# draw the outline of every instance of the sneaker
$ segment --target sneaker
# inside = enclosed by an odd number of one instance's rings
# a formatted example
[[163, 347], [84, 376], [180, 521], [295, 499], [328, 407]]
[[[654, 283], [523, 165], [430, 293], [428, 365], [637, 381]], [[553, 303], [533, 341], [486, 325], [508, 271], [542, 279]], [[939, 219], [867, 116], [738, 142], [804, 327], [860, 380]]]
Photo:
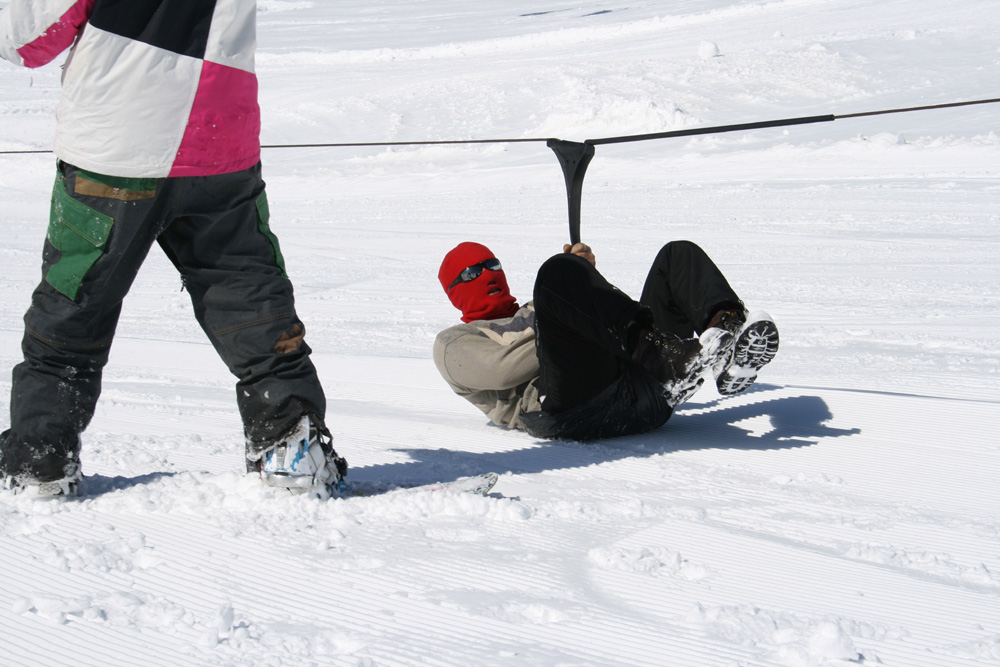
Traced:
[[651, 328], [640, 332], [632, 357], [635, 362], [647, 370], [660, 382], [669, 405], [673, 408], [689, 399], [704, 383], [703, 374], [731, 356], [734, 337], [728, 330], [714, 327], [706, 330], [699, 338], [683, 339], [675, 335], [662, 333]]
[[704, 384], [705, 375], [726, 359], [731, 358], [734, 342], [734, 336], [727, 330], [713, 327], [705, 330], [698, 339], [688, 339], [694, 344], [690, 356], [685, 360], [683, 372], [673, 379], [664, 383], [664, 395], [670, 408], [675, 408], [690, 399]]
[[337, 455], [332, 446], [332, 438], [317, 427], [308, 415], [304, 415], [289, 434], [279, 443], [264, 453], [259, 463], [260, 478], [265, 485], [285, 488], [302, 493], [311, 492], [324, 499], [339, 490], [347, 469], [347, 462]]
[[738, 394], [749, 388], [757, 378], [758, 370], [774, 358], [779, 348], [779, 335], [775, 323], [766, 312], [759, 311], [749, 315], [736, 340], [731, 359], [715, 368], [716, 385], [720, 394], [728, 396]]

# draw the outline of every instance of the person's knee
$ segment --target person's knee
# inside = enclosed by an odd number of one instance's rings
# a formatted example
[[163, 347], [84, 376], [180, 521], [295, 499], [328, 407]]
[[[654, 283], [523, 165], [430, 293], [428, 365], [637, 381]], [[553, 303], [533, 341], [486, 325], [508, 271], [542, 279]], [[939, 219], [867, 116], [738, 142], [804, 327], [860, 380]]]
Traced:
[[665, 244], [661, 249], [660, 254], [668, 256], [676, 256], [682, 254], [689, 254], [693, 252], [703, 252], [701, 248], [694, 242], [687, 240], [674, 240]]
[[552, 256], [542, 264], [537, 273], [534, 289], [534, 300], [538, 300], [541, 295], [544, 300], [544, 292], [550, 292], [561, 293], [566, 286], [575, 284], [580, 285], [587, 271], [593, 267], [585, 260], [575, 255], [564, 253]]
[[667, 267], [674, 265], [679, 265], [693, 257], [702, 256], [708, 257], [702, 248], [694, 242], [687, 240], [673, 240], [662, 246], [653, 263], [653, 268], [666, 272]]
[[567, 278], [573, 278], [583, 274], [591, 267], [589, 263], [581, 257], [567, 253], [561, 253], [551, 257], [542, 264], [537, 274], [538, 281], [545, 280], [557, 280]]

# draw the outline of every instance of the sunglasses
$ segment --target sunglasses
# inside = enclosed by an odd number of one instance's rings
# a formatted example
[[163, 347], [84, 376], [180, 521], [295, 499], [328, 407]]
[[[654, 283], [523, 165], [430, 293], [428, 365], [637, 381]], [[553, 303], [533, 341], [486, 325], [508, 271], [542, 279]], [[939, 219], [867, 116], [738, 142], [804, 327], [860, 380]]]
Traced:
[[496, 258], [492, 258], [468, 267], [461, 271], [457, 278], [448, 286], [448, 292], [455, 286], [460, 283], [470, 282], [480, 276], [484, 269], [492, 271], [498, 271], [502, 270], [500, 261]]

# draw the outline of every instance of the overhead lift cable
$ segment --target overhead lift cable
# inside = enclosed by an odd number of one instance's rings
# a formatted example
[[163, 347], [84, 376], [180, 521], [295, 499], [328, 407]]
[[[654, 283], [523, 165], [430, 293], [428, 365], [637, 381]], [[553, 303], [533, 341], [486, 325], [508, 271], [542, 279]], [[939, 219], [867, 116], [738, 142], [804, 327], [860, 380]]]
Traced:
[[[566, 186], [571, 242], [575, 243], [580, 241], [580, 218], [583, 182], [587, 168], [595, 153], [595, 146], [660, 139], [712, 134], [809, 124], [856, 118], [921, 111], [936, 110], [977, 105], [999, 103], [1000, 98], [977, 100], [862, 112], [839, 115], [832, 114], [744, 123], [719, 126], [699, 127], [672, 131], [590, 139], [580, 142], [568, 141], [555, 138], [516, 138], [371, 142], [312, 143], [306, 144], [263, 144], [262, 149], [282, 149], [458, 145], [516, 143], [544, 143], [555, 152], [563, 172]], [[46, 154], [52, 150], [1, 150], [0, 155]]]

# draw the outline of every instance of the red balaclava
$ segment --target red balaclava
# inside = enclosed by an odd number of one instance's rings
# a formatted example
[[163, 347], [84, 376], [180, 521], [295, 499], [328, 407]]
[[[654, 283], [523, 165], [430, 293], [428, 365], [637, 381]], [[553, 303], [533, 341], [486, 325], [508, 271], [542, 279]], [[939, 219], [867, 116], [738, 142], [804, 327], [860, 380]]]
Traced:
[[449, 286], [465, 268], [496, 257], [487, 247], [473, 242], [463, 242], [450, 251], [443, 259], [438, 276], [440, 282], [454, 306], [462, 311], [462, 321], [489, 320], [513, 316], [519, 307], [515, 299], [510, 293], [504, 272], [484, 270], [479, 277], [469, 282], [460, 282], [449, 289]]

